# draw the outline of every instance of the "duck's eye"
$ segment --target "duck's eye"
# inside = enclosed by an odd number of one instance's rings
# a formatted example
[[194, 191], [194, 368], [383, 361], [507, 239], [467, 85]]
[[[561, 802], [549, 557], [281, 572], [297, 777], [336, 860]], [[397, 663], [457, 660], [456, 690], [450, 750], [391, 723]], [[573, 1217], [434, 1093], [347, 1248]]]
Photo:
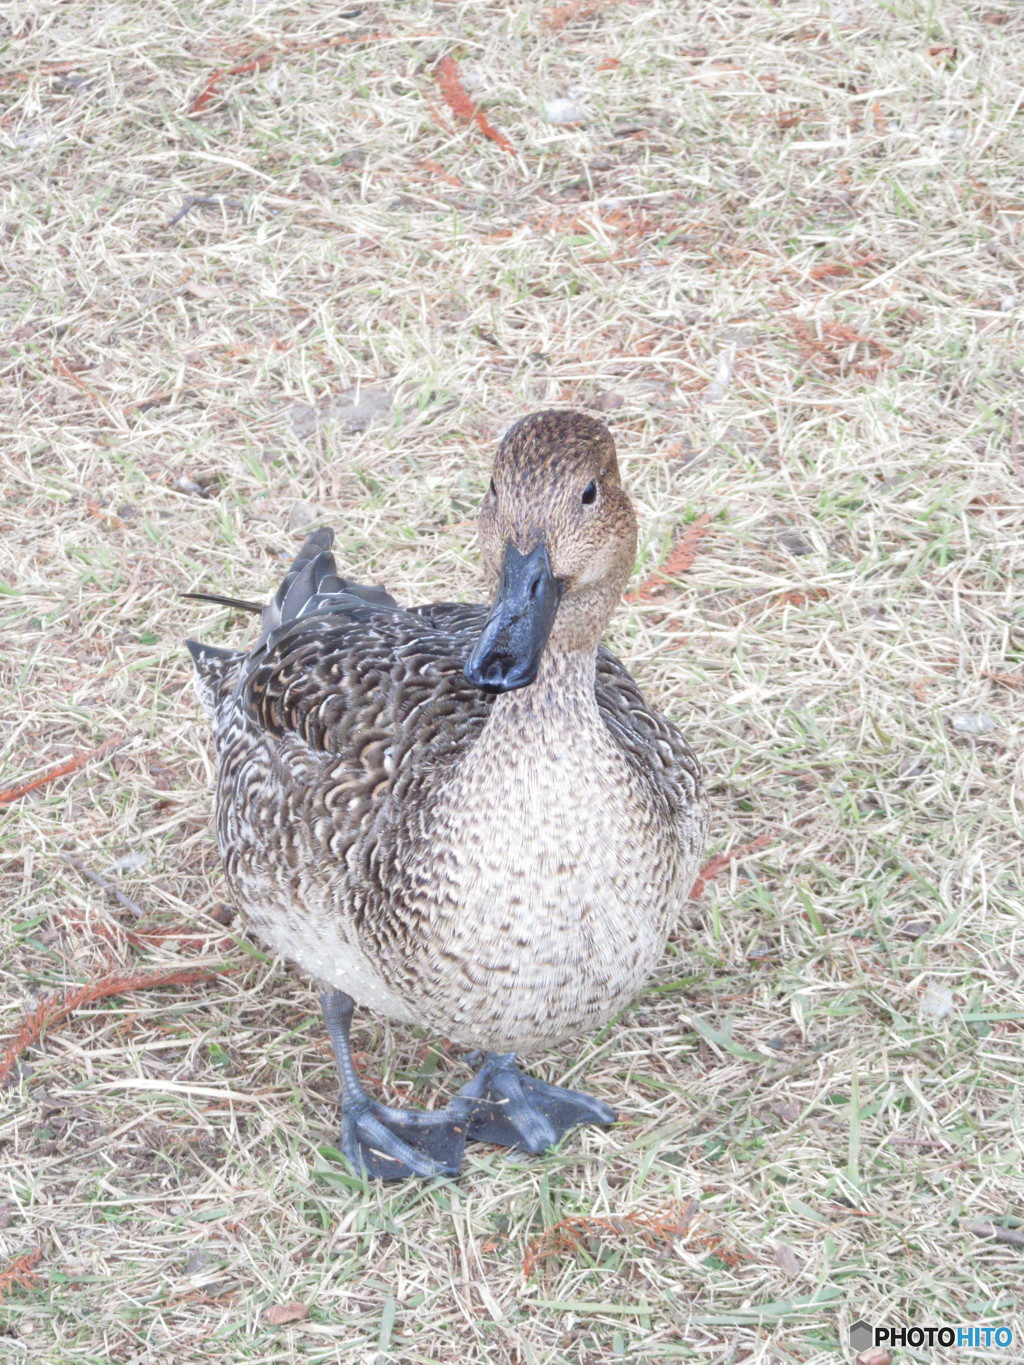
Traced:
[[597, 482], [591, 481], [583, 491], [581, 499], [583, 504], [588, 505], [595, 503], [597, 495]]

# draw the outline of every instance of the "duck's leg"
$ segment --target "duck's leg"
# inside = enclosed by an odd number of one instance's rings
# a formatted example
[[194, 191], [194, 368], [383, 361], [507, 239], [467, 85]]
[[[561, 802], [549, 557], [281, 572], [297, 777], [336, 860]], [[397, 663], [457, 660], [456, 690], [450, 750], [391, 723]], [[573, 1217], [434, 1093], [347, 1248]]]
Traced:
[[352, 1059], [349, 1038], [355, 1002], [341, 991], [326, 991], [320, 994], [321, 1008], [334, 1051], [342, 1088], [341, 1149], [357, 1169], [373, 1177], [388, 1180], [412, 1176], [457, 1175], [461, 1168], [472, 1102], [455, 1097], [443, 1111], [400, 1110], [372, 1101], [363, 1088]]
[[467, 1136], [472, 1140], [494, 1143], [539, 1154], [557, 1143], [569, 1128], [579, 1124], [612, 1124], [618, 1119], [615, 1111], [594, 1097], [542, 1081], [519, 1070], [515, 1063], [515, 1054], [488, 1053], [482, 1066], [472, 1080], [454, 1097], [473, 1100], [474, 1105]]

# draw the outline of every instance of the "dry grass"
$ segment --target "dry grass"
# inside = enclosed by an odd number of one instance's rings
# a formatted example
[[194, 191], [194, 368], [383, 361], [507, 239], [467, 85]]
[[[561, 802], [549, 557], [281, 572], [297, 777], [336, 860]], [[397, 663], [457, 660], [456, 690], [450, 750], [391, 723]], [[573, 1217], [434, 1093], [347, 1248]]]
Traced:
[[[117, 736], [121, 747], [6, 803], [1, 814], [3, 1033], [9, 1043], [39, 1002], [117, 973], [232, 967], [211, 980], [97, 1000], [25, 1052], [0, 1116], [0, 1354], [16, 1362], [496, 1362], [835, 1362], [855, 1316], [910, 1323], [1015, 1322], [1022, 1248], [968, 1230], [1022, 1219], [1021, 565], [1024, 442], [1011, 439], [1021, 392], [1024, 17], [1008, 2], [441, 3], [371, 5], [20, 0], [6, 6], [2, 401], [12, 429], [3, 446], [0, 565], [8, 791]], [[537, 1063], [622, 1107], [616, 1131], [582, 1133], [537, 1161], [474, 1149], [461, 1182], [364, 1189], [334, 1152], [337, 1080], [308, 985], [215, 918], [224, 891], [210, 829], [210, 746], [193, 702], [182, 636], [242, 642], [248, 622], [179, 600], [192, 587], [248, 596], [269, 591], [312, 518], [337, 526], [344, 569], [412, 599], [477, 593], [472, 520], [496, 434], [514, 417], [551, 402], [599, 409], [613, 424], [644, 525], [634, 593], [612, 637], [652, 696], [681, 721], [708, 767], [716, 811], [713, 850], [753, 848], [709, 885], [648, 992], [603, 1034]], [[366, 1015], [358, 1028], [367, 1068], [389, 1095], [416, 1100], [465, 1078], [463, 1062]], [[442, 95], [437, 65], [445, 57], [512, 155]], [[376, 421], [356, 431], [345, 390], [378, 390]], [[545, 102], [583, 104], [585, 123], [546, 123]], [[658, 579], [673, 546], [691, 565], [679, 585]]]

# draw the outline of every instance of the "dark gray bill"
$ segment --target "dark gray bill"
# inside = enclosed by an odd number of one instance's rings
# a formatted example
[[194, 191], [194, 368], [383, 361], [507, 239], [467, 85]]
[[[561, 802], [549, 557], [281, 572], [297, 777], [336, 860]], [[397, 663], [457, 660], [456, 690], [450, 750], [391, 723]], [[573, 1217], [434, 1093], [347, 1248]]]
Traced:
[[526, 686], [535, 679], [565, 584], [553, 576], [546, 547], [542, 541], [528, 554], [522, 555], [511, 542], [505, 549], [498, 589], [489, 619], [465, 666], [465, 676], [474, 686], [506, 692]]

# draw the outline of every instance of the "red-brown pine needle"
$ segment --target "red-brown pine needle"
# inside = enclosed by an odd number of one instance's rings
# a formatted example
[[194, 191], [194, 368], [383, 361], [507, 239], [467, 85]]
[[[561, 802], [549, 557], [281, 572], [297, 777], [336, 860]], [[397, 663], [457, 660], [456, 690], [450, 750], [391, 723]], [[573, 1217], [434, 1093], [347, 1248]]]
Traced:
[[875, 263], [883, 259], [879, 253], [872, 253], [857, 258], [849, 263], [835, 262], [824, 262], [812, 268], [809, 273], [810, 278], [819, 281], [830, 277], [846, 275], [856, 270]]
[[[209, 77], [203, 89], [190, 106], [188, 111], [191, 115], [200, 112], [210, 101], [221, 83], [226, 77], [264, 70], [273, 64], [279, 57], [296, 54], [324, 51], [346, 46], [360, 46], [390, 38], [391, 34], [386, 29], [378, 32], [365, 32], [360, 34], [339, 35], [311, 42], [286, 41], [273, 51], [266, 51], [259, 55], [241, 61], [230, 67], [216, 69]], [[428, 36], [440, 37], [439, 33]]]
[[585, 20], [618, 3], [620, 0], [571, 0], [571, 2], [551, 9], [544, 15], [543, 26], [549, 33], [559, 32], [574, 20]]
[[37, 777], [16, 786], [0, 791], [0, 804], [10, 803], [28, 793], [51, 782], [76, 771], [91, 760], [104, 754], [114, 747], [124, 742], [121, 738], [113, 738], [85, 753], [73, 757], [53, 767]]
[[37, 1249], [13, 1259], [0, 1273], [0, 1302], [4, 1298], [7, 1290], [16, 1285], [30, 1290], [39, 1284], [39, 1277], [32, 1269], [41, 1257], [41, 1250]]
[[212, 99], [219, 85], [226, 77], [264, 70], [272, 64], [276, 55], [268, 53], [257, 58], [226, 68], [216, 69], [209, 77], [202, 91], [193, 102], [188, 111], [191, 115], [200, 112]]
[[168, 985], [184, 985], [211, 979], [229, 969], [222, 968], [219, 972], [199, 966], [190, 968], [172, 967], [148, 971], [115, 972], [59, 995], [44, 998], [26, 1018], [12, 1041], [0, 1056], [0, 1086], [4, 1085], [12, 1073], [19, 1057], [25, 1050], [38, 1042], [45, 1030], [59, 1026], [79, 1009], [98, 1000], [135, 990]]
[[506, 136], [492, 126], [481, 110], [470, 98], [461, 80], [458, 64], [452, 56], [445, 56], [436, 66], [435, 75], [441, 94], [448, 106], [456, 116], [468, 122], [474, 122], [484, 135], [510, 154], [517, 155], [517, 149]]
[[744, 1260], [743, 1254], [727, 1244], [713, 1231], [694, 1228], [694, 1220], [699, 1211], [699, 1203], [692, 1198], [683, 1208], [674, 1205], [658, 1213], [646, 1215], [635, 1212], [620, 1216], [595, 1217], [591, 1216], [575, 1216], [561, 1220], [529, 1243], [524, 1256], [523, 1271], [528, 1279], [543, 1261], [561, 1254], [577, 1254], [587, 1239], [618, 1236], [641, 1241], [649, 1247], [670, 1247], [677, 1238], [686, 1238], [713, 1253], [733, 1269]]
[[771, 842], [771, 836], [765, 833], [748, 842], [716, 855], [707, 861], [700, 870], [690, 893], [690, 900], [698, 900], [703, 893], [707, 885], [719, 872], [732, 863], [764, 848]]
[[669, 553], [660, 569], [650, 576], [634, 591], [626, 595], [626, 602], [646, 602], [652, 600], [661, 590], [680, 577], [693, 566], [701, 539], [711, 530], [711, 514], [704, 513], [695, 519], [687, 528], [682, 537]]

